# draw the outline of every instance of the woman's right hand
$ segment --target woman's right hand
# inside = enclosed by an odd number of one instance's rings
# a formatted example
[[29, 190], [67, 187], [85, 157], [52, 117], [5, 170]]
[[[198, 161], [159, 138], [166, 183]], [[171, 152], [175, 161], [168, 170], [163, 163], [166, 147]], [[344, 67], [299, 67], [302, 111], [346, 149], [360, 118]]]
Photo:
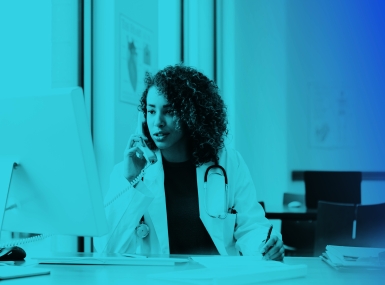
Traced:
[[144, 167], [146, 163], [146, 159], [143, 155], [143, 151], [139, 148], [139, 144], [143, 146], [142, 140], [148, 140], [145, 136], [138, 134], [133, 134], [130, 138], [124, 152], [124, 159], [123, 163], [124, 165], [123, 170], [123, 174], [126, 179], [130, 182], [134, 180], [139, 175], [141, 171]]

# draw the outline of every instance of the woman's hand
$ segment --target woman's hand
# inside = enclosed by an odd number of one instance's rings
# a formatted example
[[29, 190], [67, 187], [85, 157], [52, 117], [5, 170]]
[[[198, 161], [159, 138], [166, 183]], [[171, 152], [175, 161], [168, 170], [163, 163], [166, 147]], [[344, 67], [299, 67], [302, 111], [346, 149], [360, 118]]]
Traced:
[[264, 260], [268, 260], [283, 261], [284, 257], [284, 252], [283, 241], [278, 238], [277, 236], [273, 235], [272, 235], [266, 244], [263, 241], [262, 243], [259, 248], [260, 248], [260, 252], [264, 255], [263, 258]]
[[145, 136], [139, 134], [135, 134], [130, 137], [124, 153], [124, 159], [123, 163], [124, 165], [123, 170], [123, 174], [126, 179], [130, 182], [136, 178], [144, 167], [146, 163], [146, 160], [143, 155], [143, 151], [139, 147], [139, 145], [144, 146], [142, 140], [148, 140]]

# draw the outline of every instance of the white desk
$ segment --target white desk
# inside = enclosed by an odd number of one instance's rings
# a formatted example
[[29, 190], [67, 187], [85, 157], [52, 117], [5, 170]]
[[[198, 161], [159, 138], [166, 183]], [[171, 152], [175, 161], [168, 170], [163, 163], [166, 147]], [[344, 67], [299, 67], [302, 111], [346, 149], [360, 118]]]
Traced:
[[[201, 268], [201, 266], [196, 264], [184, 264], [173, 266], [132, 266], [98, 265], [38, 265], [39, 268], [50, 268], [51, 274], [47, 275], [1, 281], [1, 284], [7, 285], [24, 284], [37, 284], [41, 285], [50, 284], [61, 285], [59, 284], [72, 285], [86, 285], [91, 284], [95, 285], [118, 284], [146, 284], [146, 275], [156, 273], [168, 272], [172, 271]], [[308, 273], [306, 277], [293, 279], [276, 281], [267, 283], [270, 285], [295, 285], [297, 284], [302, 285], [317, 284], [321, 285], [338, 284], [354, 285], [359, 284], [370, 285], [374, 284], [379, 285], [385, 284], [385, 271], [362, 271], [352, 270], [338, 271], [332, 268], [318, 258], [312, 257], [308, 258], [294, 257], [285, 257], [285, 263], [290, 264], [308, 264]]]

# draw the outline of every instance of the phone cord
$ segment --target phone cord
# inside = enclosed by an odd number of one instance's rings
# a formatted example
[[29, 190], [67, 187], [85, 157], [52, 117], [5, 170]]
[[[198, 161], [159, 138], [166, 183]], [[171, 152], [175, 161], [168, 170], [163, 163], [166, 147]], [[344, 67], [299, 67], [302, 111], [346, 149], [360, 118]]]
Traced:
[[11, 241], [5, 242], [0, 244], [0, 248], [4, 248], [16, 246], [21, 246], [28, 243], [42, 240], [49, 237], [53, 236], [53, 234], [41, 234], [32, 237], [14, 240], [9, 240]]
[[135, 179], [130, 182], [129, 182], [131, 187], [126, 188], [116, 195], [114, 198], [104, 205], [104, 207], [108, 207], [109, 206], [121, 196], [129, 189], [134, 187], [137, 183], [139, 183], [142, 178], [144, 177], [145, 171], [150, 165], [151, 167], [151, 163], [147, 163], [147, 165], [142, 169], [140, 173]]

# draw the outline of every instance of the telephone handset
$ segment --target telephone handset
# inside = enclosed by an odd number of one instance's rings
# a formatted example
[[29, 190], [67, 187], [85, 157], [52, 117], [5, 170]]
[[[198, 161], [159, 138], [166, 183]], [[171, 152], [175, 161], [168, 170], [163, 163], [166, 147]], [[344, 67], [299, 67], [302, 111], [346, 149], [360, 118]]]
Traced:
[[135, 139], [135, 145], [139, 147], [143, 152], [143, 155], [149, 164], [153, 164], [157, 162], [157, 158], [154, 152], [151, 151], [146, 144], [144, 140], [145, 139], [139, 138], [137, 139]]
[[[139, 137], [136, 141], [135, 139], [135, 145], [139, 147], [143, 152], [143, 154], [146, 160], [151, 164], [153, 164], [157, 162], [157, 158], [154, 152], [151, 151], [146, 144], [144, 139], [140, 138]], [[138, 115], [138, 123], [136, 133], [144, 136], [143, 127], [144, 120], [144, 116], [142, 112], [139, 112]]]
[[[147, 161], [148, 162], [147, 164], [138, 176], [132, 181], [130, 183], [132, 187], [138, 183], [142, 178], [146, 169], [153, 164], [157, 163], [157, 158], [154, 152], [151, 151], [148, 147], [145, 142], [142, 138], [135, 140], [135, 144], [143, 151], [143, 155]], [[139, 112], [138, 117], [138, 122], [137, 126], [136, 133], [144, 136], [143, 128], [144, 118], [143, 113]], [[112, 204], [121, 196], [127, 191], [131, 188], [125, 188], [120, 192], [112, 199], [103, 206], [107, 207]]]

